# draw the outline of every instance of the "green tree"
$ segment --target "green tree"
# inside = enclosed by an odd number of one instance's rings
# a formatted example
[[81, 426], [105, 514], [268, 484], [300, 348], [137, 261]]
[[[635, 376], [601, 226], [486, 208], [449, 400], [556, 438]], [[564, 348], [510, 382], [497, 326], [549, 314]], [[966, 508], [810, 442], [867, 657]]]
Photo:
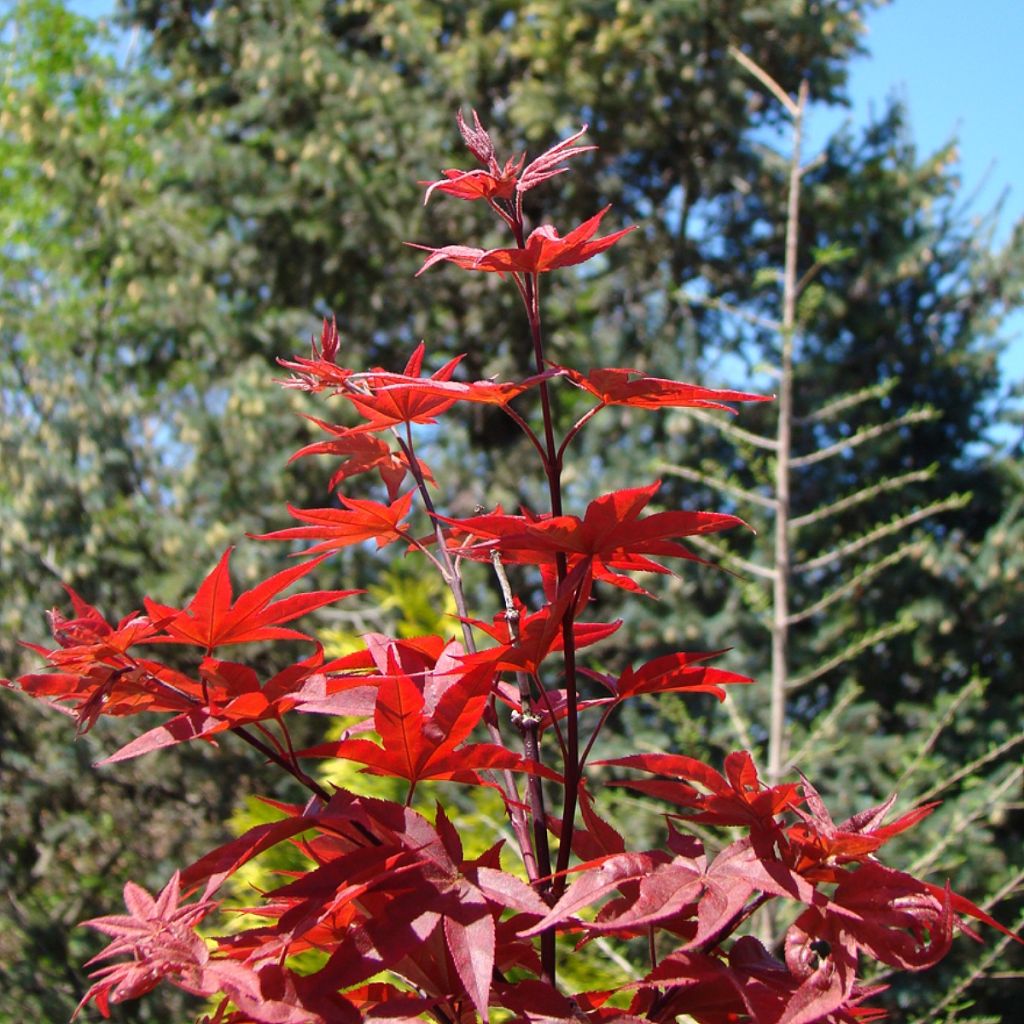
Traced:
[[[855, 149], [841, 136], [819, 160], [802, 163], [800, 140], [806, 93], [794, 99], [754, 66], [760, 84], [779, 99], [793, 119], [791, 155], [769, 152], [756, 187], [762, 208], [735, 230], [737, 251], [760, 223], [773, 232], [749, 288], [697, 296], [702, 305], [737, 320], [750, 358], [769, 368], [779, 405], [750, 431], [700, 415], [699, 424], [720, 434], [703, 452], [704, 464], [669, 465], [667, 472], [730, 496], [770, 542], [699, 545], [747, 577], [742, 606], [722, 611], [723, 640], [746, 621], [743, 669], [772, 682], [773, 701], [751, 700], [745, 714], [732, 714], [728, 730], [745, 745], [764, 737], [769, 776], [779, 779], [797, 766], [846, 795], [871, 793], [880, 800], [896, 787], [908, 802], [944, 801], [917, 843], [918, 862], [948, 870], [991, 903], [1019, 893], [1021, 883], [1019, 794], [1024, 727], [1017, 689], [1007, 676], [981, 668], [1013, 636], [962, 614], [975, 587], [990, 588], [985, 577], [965, 570], [973, 551], [979, 571], [1021, 518], [1017, 496], [1003, 497], [991, 463], [970, 453], [984, 441], [983, 397], [994, 389], [995, 327], [1006, 308], [1018, 302], [1022, 252], [1016, 238], [999, 253], [980, 247], [957, 205], [949, 148], [920, 161], [906, 138], [902, 112], [894, 106]], [[925, 1020], [961, 1019], [974, 1002], [979, 1012], [1003, 1008], [1010, 993], [995, 980], [1013, 974], [1016, 951], [1000, 962], [1000, 950], [965, 954], [925, 982], [902, 978], [893, 1003]], [[942, 633], [959, 635], [958, 655], [942, 657]], [[1012, 587], [1005, 588], [999, 622], [1014, 605]]]

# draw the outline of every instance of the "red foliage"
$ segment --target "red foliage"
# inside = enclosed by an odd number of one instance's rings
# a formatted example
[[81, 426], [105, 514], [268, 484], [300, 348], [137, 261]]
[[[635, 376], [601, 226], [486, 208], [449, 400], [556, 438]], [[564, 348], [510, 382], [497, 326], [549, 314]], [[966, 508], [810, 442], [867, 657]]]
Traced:
[[[667, 573], [664, 557], [701, 562], [679, 539], [742, 525], [732, 514], [669, 509], [646, 514], [658, 484], [596, 496], [580, 516], [563, 513], [560, 475], [566, 447], [595, 411], [606, 406], [723, 408], [763, 396], [713, 390], [616, 367], [583, 372], [544, 363], [536, 275], [604, 253], [632, 228], [593, 239], [606, 208], [562, 239], [550, 225], [525, 233], [522, 193], [567, 170], [563, 162], [586, 151], [576, 133], [527, 165], [524, 157], [500, 162], [477, 115], [460, 131], [481, 169], [445, 172], [426, 192], [485, 201], [512, 231], [515, 246], [487, 251], [462, 246], [432, 247], [422, 270], [444, 259], [466, 269], [513, 274], [535, 341], [533, 374], [510, 382], [454, 380], [461, 356], [424, 378], [421, 344], [401, 372], [341, 368], [338, 327], [328, 320], [309, 358], [283, 359], [288, 387], [343, 396], [359, 421], [350, 427], [313, 420], [331, 436], [297, 451], [341, 458], [331, 489], [368, 470], [379, 471], [389, 502], [339, 495], [339, 507], [289, 511], [301, 524], [258, 539], [317, 541], [308, 559], [233, 597], [228, 550], [183, 609], [152, 601], [114, 626], [70, 589], [74, 619], [51, 613], [54, 648], [33, 647], [50, 665], [9, 684], [71, 713], [84, 731], [101, 715], [164, 714], [164, 719], [105, 760], [112, 763], [186, 741], [233, 734], [251, 745], [310, 792], [305, 805], [274, 804], [281, 815], [212, 851], [173, 877], [156, 899], [131, 882], [124, 892], [128, 913], [85, 922], [114, 940], [91, 964], [124, 957], [97, 969], [79, 1010], [93, 1002], [101, 1013], [164, 982], [216, 1002], [209, 1024], [345, 1024], [365, 1019], [469, 1024], [498, 1010], [514, 1022], [671, 1022], [682, 1014], [700, 1023], [809, 1024], [877, 1019], [858, 976], [862, 960], [918, 971], [942, 959], [966, 916], [1002, 928], [964, 897], [882, 864], [881, 847], [932, 811], [928, 804], [885, 823], [896, 797], [836, 824], [808, 779], [766, 787], [748, 750], [729, 754], [721, 772], [690, 755], [649, 752], [587, 763], [613, 709], [639, 695], [707, 693], [726, 700], [726, 687], [752, 680], [706, 663], [723, 652], [666, 651], [614, 674], [581, 664], [583, 653], [623, 625], [583, 620], [595, 580], [644, 594], [632, 573]], [[367, 633], [362, 651], [327, 662], [321, 648], [264, 681], [250, 665], [212, 657], [220, 646], [313, 637], [283, 625], [356, 592], [347, 589], [278, 596], [340, 548], [372, 540], [378, 547], [403, 539], [441, 572], [459, 607], [461, 640], [437, 635], [402, 641]], [[551, 498], [549, 511], [453, 518], [435, 513], [429, 471], [414, 452], [412, 431], [468, 400], [504, 409], [538, 452]], [[410, 806], [415, 789], [429, 782], [493, 787], [502, 795], [515, 851], [503, 862], [501, 838], [477, 858], [467, 858], [457, 831], [440, 805], [430, 819]], [[208, 942], [195, 930], [216, 909], [215, 892], [248, 861], [283, 842], [293, 844], [305, 865], [255, 897], [258, 925]], [[557, 946], [604, 937], [632, 941], [652, 959], [643, 977], [620, 991], [573, 992], [558, 974]], [[603, 780], [670, 804], [665, 845], [638, 851], [601, 815], [590, 792]], [[344, 758], [408, 785], [405, 805], [323, 788], [302, 766], [317, 758]], [[462, 558], [493, 562], [504, 610], [477, 619], [467, 611], [459, 573]], [[739, 929], [774, 900], [797, 905], [795, 920], [782, 938], [783, 960]], [[288, 724], [298, 714], [345, 716], [342, 738], [295, 751]], [[548, 390], [566, 381], [598, 403], [558, 439]], [[510, 588], [504, 565], [539, 566], [545, 597], [532, 611]], [[160, 643], [195, 648], [192, 670], [172, 667], [147, 656]], [[685, 827], [732, 830], [711, 854]], [[516, 406], [534, 389], [541, 393], [542, 431]], [[414, 515], [434, 529], [425, 541], [411, 532]], [[583, 678], [597, 682], [605, 695], [582, 698]], [[655, 963], [656, 934], [670, 951]]]
[[635, 228], [631, 226], [592, 241], [602, 219], [611, 207], [606, 207], [562, 238], [552, 225], [544, 225], [532, 231], [523, 247], [486, 250], [459, 245], [453, 245], [437, 248], [415, 245], [431, 254], [417, 273], [417, 276], [439, 262], [451, 262], [464, 269], [498, 273], [537, 274], [582, 263], [605, 251]]

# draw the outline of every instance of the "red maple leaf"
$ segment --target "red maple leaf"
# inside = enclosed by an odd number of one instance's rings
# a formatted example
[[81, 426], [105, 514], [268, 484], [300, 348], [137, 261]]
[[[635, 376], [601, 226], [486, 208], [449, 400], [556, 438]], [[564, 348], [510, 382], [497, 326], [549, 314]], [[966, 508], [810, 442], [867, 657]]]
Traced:
[[371, 539], [375, 539], [378, 549], [408, 535], [399, 523], [409, 515], [414, 491], [410, 491], [388, 506], [368, 499], [351, 499], [339, 496], [343, 509], [298, 509], [289, 504], [288, 511], [295, 519], [311, 525], [287, 528], [262, 535], [251, 535], [253, 539], [268, 540], [318, 539], [322, 541], [301, 554], [316, 554], [338, 550]]
[[552, 225], [544, 225], [531, 232], [523, 248], [501, 248], [488, 251], [460, 245], [453, 245], [439, 248], [407, 243], [430, 254], [418, 272], [418, 276], [437, 263], [445, 261], [452, 262], [464, 269], [501, 273], [541, 273], [564, 267], [580, 264], [605, 251], [637, 226], [630, 226], [598, 239], [592, 240], [602, 219], [611, 206], [607, 206], [562, 238]]
[[104, 916], [86, 921], [85, 925], [113, 937], [113, 941], [86, 966], [124, 954], [130, 954], [132, 960], [102, 967], [90, 975], [95, 980], [78, 1005], [74, 1017], [93, 999], [105, 1017], [109, 1016], [109, 1004], [139, 997], [152, 989], [164, 978], [173, 979], [176, 985], [195, 994], [209, 994], [202, 983], [203, 972], [211, 958], [205, 942], [193, 929], [217, 904], [208, 899], [180, 906], [180, 874], [176, 872], [155, 899], [145, 890], [131, 881], [124, 886], [124, 899], [129, 914]]
[[603, 495], [590, 503], [583, 518], [567, 515], [546, 518], [493, 514], [461, 519], [438, 518], [456, 528], [460, 533], [477, 538], [477, 542], [459, 547], [459, 554], [480, 560], [489, 559], [491, 551], [498, 550], [506, 561], [524, 564], [554, 564], [558, 554], [565, 555], [570, 569], [589, 558], [592, 577], [637, 593], [647, 592], [622, 572], [645, 571], [667, 574], [671, 571], [648, 556], [677, 557], [707, 564], [672, 538], [715, 532], [744, 524], [739, 518], [728, 514], [707, 512], [667, 511], [644, 517], [640, 515], [661, 484], [656, 482], [648, 487], [623, 490]]
[[[755, 831], [776, 833], [775, 816], [797, 805], [801, 798], [797, 785], [788, 783], [766, 788], [761, 782], [750, 753], [738, 750], [725, 757], [725, 776], [699, 760], [684, 755], [666, 754], [640, 754], [594, 763], [628, 767], [667, 776], [679, 781], [665, 783], [652, 780], [653, 785], [644, 780], [621, 781], [613, 784], [635, 789], [684, 805], [697, 808], [697, 813], [685, 815], [688, 819], [716, 825], [746, 826]], [[702, 794], [689, 783], [696, 783], [709, 792]]]
[[[124, 761], [153, 751], [197, 739], [208, 738], [226, 730], [270, 719], [280, 720], [282, 715], [306, 700], [305, 682], [311, 677], [320, 675], [324, 661], [323, 652], [318, 648], [310, 657], [287, 667], [276, 674], [262, 686], [255, 671], [247, 665], [205, 657], [199, 669], [200, 684], [190, 680], [188, 688], [177, 687], [203, 701], [201, 706], [188, 706], [186, 710], [135, 738], [115, 752], [97, 763], [103, 765]], [[164, 706], [147, 710], [173, 710]]]
[[386, 384], [379, 389], [379, 394], [400, 388], [409, 388], [423, 395], [432, 394], [440, 398], [449, 399], [453, 402], [466, 402], [495, 405], [504, 408], [515, 398], [542, 382], [561, 374], [560, 368], [554, 368], [518, 381], [499, 381], [490, 379], [468, 382], [434, 379], [417, 379], [407, 383], [396, 375], [391, 383]]
[[204, 648], [207, 654], [217, 647], [260, 640], [279, 639], [314, 640], [306, 634], [280, 625], [325, 605], [360, 592], [355, 590], [319, 591], [295, 595], [275, 601], [271, 599], [323, 561], [323, 556], [279, 572], [243, 593], [234, 602], [229, 570], [229, 560], [233, 548], [228, 547], [216, 567], [205, 579], [188, 605], [179, 610], [145, 598], [145, 606], [151, 618], [169, 619], [164, 628], [168, 636], [150, 638], [148, 642], [190, 644]]
[[588, 130], [586, 125], [570, 137], [558, 143], [533, 161], [523, 170], [525, 156], [507, 159], [502, 167], [496, 159], [493, 143], [474, 109], [473, 113], [474, 127], [467, 127], [460, 110], [457, 115], [457, 122], [466, 145], [486, 168], [467, 171], [444, 169], [442, 179], [432, 182], [419, 182], [428, 187], [424, 197], [424, 206], [435, 191], [466, 200], [478, 200], [510, 199], [516, 192], [523, 193], [551, 178], [565, 172], [568, 168], [557, 166], [567, 159], [595, 149], [595, 146], [576, 146], [576, 141]]
[[15, 681], [0, 679], [0, 684], [48, 701], [56, 708], [76, 718], [79, 734], [88, 731], [100, 716], [125, 716], [147, 711], [165, 710], [179, 711], [189, 706], [190, 680], [161, 665], [143, 660], [129, 653], [131, 647], [148, 642], [158, 636], [165, 622], [134, 613], [124, 617], [116, 627], [107, 622], [97, 610], [78, 596], [70, 587], [65, 587], [72, 601], [76, 618], [68, 619], [56, 608], [48, 613], [51, 630], [58, 646], [51, 650], [36, 644], [26, 643], [27, 647], [46, 657], [56, 671], [24, 674]]
[[852, 871], [846, 871], [826, 908], [809, 908], [797, 919], [787, 940], [787, 959], [795, 959], [790, 945], [799, 948], [807, 944], [804, 938], [822, 938], [837, 952], [845, 946], [864, 951], [873, 959], [905, 970], [920, 970], [933, 965], [945, 956], [952, 942], [955, 921], [950, 892], [942, 889], [937, 896], [925, 884], [905, 873], [893, 870], [875, 861], [869, 861]]
[[[554, 600], [536, 612], [530, 614], [516, 598], [514, 607], [515, 625], [510, 624], [508, 613], [498, 613], [491, 624], [476, 620], [467, 620], [499, 643], [495, 646], [464, 657], [465, 664], [488, 664], [494, 670], [511, 670], [536, 674], [542, 661], [552, 652], [562, 650], [564, 642], [563, 619], [576, 598], [577, 589], [584, 581], [588, 566], [580, 564], [563, 582]], [[614, 633], [622, 624], [621, 620], [609, 623], [573, 622], [573, 632], [577, 649], [596, 643]]]
[[424, 206], [435, 190], [453, 197], [469, 201], [481, 199], [490, 200], [500, 198], [507, 199], [514, 195], [518, 173], [523, 164], [523, 157], [516, 161], [510, 158], [503, 167], [496, 172], [480, 169], [465, 171], [457, 169], [446, 169], [442, 170], [443, 178], [432, 182], [421, 180], [418, 184], [428, 186], [424, 198]]
[[663, 407], [692, 407], [715, 408], [735, 412], [726, 402], [769, 401], [772, 397], [731, 390], [717, 390], [673, 380], [651, 377], [638, 370], [626, 368], [609, 368], [592, 370], [586, 375], [572, 369], [552, 364], [553, 368], [559, 371], [576, 386], [597, 398], [602, 406], [629, 406], [652, 409]]
[[428, 708], [420, 687], [393, 663], [390, 674], [380, 683], [373, 720], [383, 746], [367, 740], [350, 739], [318, 745], [298, 753], [300, 757], [342, 757], [364, 764], [371, 773], [404, 778], [414, 786], [419, 780], [430, 779], [476, 782], [478, 769], [534, 769], [532, 765], [507, 748], [489, 743], [461, 744], [481, 719], [490, 693], [492, 674], [486, 666], [472, 668], [445, 690], [432, 710]]
[[322, 331], [319, 348], [314, 337], [311, 344], [311, 358], [295, 357], [291, 360], [278, 358], [278, 363], [285, 368], [295, 371], [291, 377], [277, 382], [286, 388], [302, 390], [313, 393], [329, 388], [342, 389], [349, 377], [353, 374], [352, 370], [338, 366], [336, 361], [340, 343], [336, 322], [333, 317], [330, 321], [325, 317], [323, 321]]
[[116, 627], [107, 622], [96, 608], [82, 599], [70, 586], [63, 585], [72, 602], [76, 617], [69, 619], [57, 608], [48, 611], [47, 617], [53, 637], [59, 647], [49, 650], [37, 644], [25, 643], [24, 646], [45, 656], [50, 662], [66, 671], [87, 671], [100, 663], [120, 667], [128, 663], [124, 657], [130, 647], [144, 641], [159, 631], [161, 623], [152, 621], [146, 616], [133, 612], [121, 619]]
[[798, 806], [791, 808], [802, 821], [785, 830], [797, 858], [796, 868], [809, 877], [817, 876], [819, 866], [825, 881], [838, 881], [834, 867], [847, 863], [864, 861], [891, 838], [911, 827], [931, 813], [940, 803], [935, 802], [914, 808], [887, 826], [883, 821], [897, 799], [895, 792], [883, 803], [860, 812], [840, 824], [836, 824], [815, 787], [801, 772], [802, 788], [807, 807], [806, 811]]
[[[329, 481], [328, 489], [333, 490], [348, 478], [376, 469], [387, 489], [389, 500], [394, 501], [397, 497], [401, 486], [410, 470], [408, 460], [403, 452], [395, 451], [381, 439], [368, 433], [352, 433], [351, 428], [337, 426], [307, 415], [309, 420], [331, 435], [332, 439], [310, 443], [297, 451], [289, 458], [289, 463], [305, 456], [327, 454], [341, 457], [345, 459]], [[436, 483], [429, 468], [420, 460], [419, 469], [427, 483]]]
[[725, 700], [726, 693], [721, 687], [732, 684], [749, 684], [753, 682], [751, 678], [726, 670], [699, 663], [722, 655], [724, 651], [709, 652], [679, 652], [653, 659], [637, 669], [627, 667], [618, 677], [586, 670], [585, 674], [599, 682], [611, 692], [616, 702], [644, 694], [679, 692], [701, 692], [714, 694], [721, 702]]
[[348, 429], [348, 435], [386, 430], [399, 424], [434, 423], [434, 417], [450, 408], [457, 399], [449, 395], [436, 393], [429, 388], [429, 382], [448, 381], [463, 358], [462, 354], [451, 359], [427, 379], [419, 377], [426, 347], [421, 342], [408, 361], [404, 371], [399, 374], [379, 369], [358, 376], [357, 380], [350, 380], [343, 394], [354, 406], [365, 422]]

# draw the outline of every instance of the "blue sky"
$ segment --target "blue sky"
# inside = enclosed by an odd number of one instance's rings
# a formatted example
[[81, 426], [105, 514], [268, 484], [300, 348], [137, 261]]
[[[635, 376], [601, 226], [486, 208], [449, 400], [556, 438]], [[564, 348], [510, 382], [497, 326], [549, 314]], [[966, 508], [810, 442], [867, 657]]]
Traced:
[[[1024, 215], [1024, 17], [1024, 0], [900, 0], [873, 13], [868, 17], [867, 56], [856, 60], [851, 67], [850, 88], [851, 108], [847, 113], [828, 111], [817, 114], [810, 125], [812, 138], [821, 138], [847, 118], [854, 124], [865, 122], [873, 105], [878, 110], [887, 97], [895, 93], [909, 105], [911, 131], [921, 155], [937, 150], [955, 135], [959, 141], [959, 169], [966, 194], [979, 187], [977, 211], [987, 211], [1006, 192], [1006, 202], [998, 239], [1005, 242], [1013, 222]], [[1016, 314], [1006, 326], [1005, 335], [1011, 340], [1001, 363], [1008, 380], [1024, 380], [1024, 314]]]
[[[1024, 20], [1024, 0], [899, 0], [868, 15], [867, 55], [851, 65], [850, 111], [819, 111], [812, 115], [809, 127], [812, 144], [847, 119], [855, 125], [866, 121], [873, 106], [878, 109], [893, 92], [908, 103], [912, 134], [922, 154], [937, 150], [955, 135], [959, 140], [959, 162], [965, 193], [980, 187], [977, 209], [984, 212], [1008, 189], [1008, 195], [999, 238], [1005, 241], [1012, 223], [1024, 213]], [[1006, 328], [1011, 340], [1002, 362], [1008, 379], [1024, 379], [1024, 315], [1016, 315]], [[71, 7], [92, 17], [107, 14], [115, 7], [113, 0], [72, 0]]]

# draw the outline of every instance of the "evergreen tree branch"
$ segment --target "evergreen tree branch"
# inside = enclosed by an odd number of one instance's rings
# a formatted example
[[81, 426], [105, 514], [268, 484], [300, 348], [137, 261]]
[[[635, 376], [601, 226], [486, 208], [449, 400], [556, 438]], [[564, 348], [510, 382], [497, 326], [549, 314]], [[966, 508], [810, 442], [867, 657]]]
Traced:
[[797, 119], [803, 114], [803, 104], [796, 102], [790, 97], [776, 80], [732, 43], [728, 48], [729, 54], [746, 70], [760, 82], [783, 106], [792, 118]]
[[[1024, 732], [1019, 732], [991, 750], [963, 766], [945, 779], [938, 782], [928, 790], [917, 797], [919, 802], [924, 803], [931, 801], [940, 793], [949, 788], [961, 780], [973, 774], [986, 765], [997, 759], [1014, 748], [1024, 743]], [[1011, 778], [1018, 779], [1024, 776], [1024, 768], [1017, 768]], [[994, 802], [992, 793], [986, 801], [986, 808], [991, 808]]]
[[721, 311], [753, 326], [774, 332], [778, 332], [781, 328], [781, 323], [773, 318], [767, 317], [744, 310], [716, 297], [698, 295], [681, 288], [677, 293], [677, 299], [690, 305], [703, 307]]
[[790, 754], [785, 769], [787, 773], [798, 767], [803, 759], [808, 757], [820, 738], [835, 734], [835, 724], [848, 707], [862, 694], [863, 690], [860, 686], [853, 684], [833, 704], [829, 710], [820, 720], [816, 720], [800, 747]]
[[792, 692], [809, 684], [845, 662], [850, 660], [864, 650], [881, 641], [912, 630], [917, 626], [912, 619], [906, 618], [880, 628], [865, 635], [807, 673], [789, 680], [786, 685], [786, 692]]
[[873, 577], [911, 555], [920, 555], [925, 547], [917, 541], [908, 543], [881, 559], [871, 564], [806, 608], [789, 616], [789, 624], [793, 625], [806, 620], [825, 610], [843, 597], [865, 584]]
[[767, 438], [744, 429], [724, 420], [719, 416], [712, 415], [702, 410], [690, 408], [685, 410], [683, 414], [714, 426], [727, 436], [739, 442], [743, 442], [761, 450], [777, 451], [779, 445], [775, 439]]
[[774, 500], [756, 492], [746, 489], [722, 479], [684, 466], [678, 466], [663, 462], [656, 467], [661, 471], [697, 483], [704, 484], [739, 498], [769, 509], [775, 509]]
[[920, 470], [913, 471], [897, 476], [886, 478], [868, 487], [862, 488], [854, 493], [829, 504], [822, 506], [807, 514], [793, 518], [790, 525], [795, 530], [849, 510], [884, 493], [895, 490], [909, 484], [926, 481], [934, 475], [937, 468], [935, 464]]
[[899, 378], [894, 376], [889, 378], [882, 382], [843, 396], [829, 402], [808, 414], [794, 419], [794, 424], [802, 426], [818, 422], [822, 422], [872, 399], [881, 400], [891, 393], [899, 382]]
[[923, 508], [899, 517], [870, 531], [865, 534], [822, 555], [794, 566], [794, 572], [803, 574], [831, 565], [879, 540], [898, 532], [907, 527], [942, 512], [964, 507], [970, 500], [970, 494], [958, 494], [936, 501]]
[[862, 428], [849, 437], [804, 455], [794, 457], [791, 461], [792, 467], [804, 467], [849, 451], [869, 441], [889, 433], [904, 426], [936, 419], [941, 415], [937, 410], [929, 408], [911, 410], [900, 416], [880, 424]]
[[912, 778], [923, 760], [933, 749], [941, 734], [950, 725], [961, 707], [969, 698], [983, 694], [986, 684], [984, 679], [974, 676], [957, 693], [928, 736], [921, 745], [910, 762], [894, 785], [894, 789], [899, 790]]
[[750, 729], [750, 723], [741, 710], [735, 700], [727, 699], [724, 704], [727, 715], [740, 744], [745, 750], [755, 750], [755, 744]]
[[729, 551], [724, 547], [699, 536], [691, 536], [687, 540], [692, 546], [712, 555], [721, 561], [730, 563], [738, 567], [742, 571], [761, 578], [771, 580], [775, 579], [775, 570], [750, 561]]

